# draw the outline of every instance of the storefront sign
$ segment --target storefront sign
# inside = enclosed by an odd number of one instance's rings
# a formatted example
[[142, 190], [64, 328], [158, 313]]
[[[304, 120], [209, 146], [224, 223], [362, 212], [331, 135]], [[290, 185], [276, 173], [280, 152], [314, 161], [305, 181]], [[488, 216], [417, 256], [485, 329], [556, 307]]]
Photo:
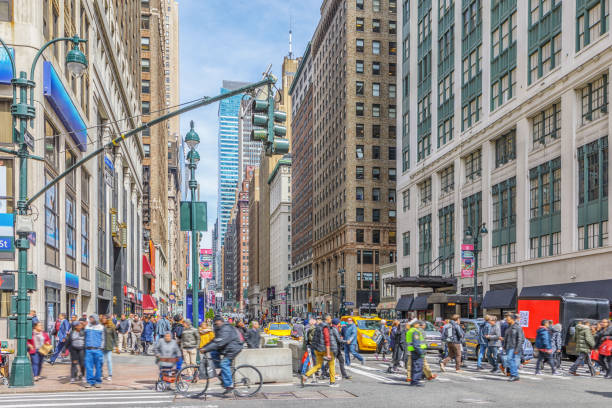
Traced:
[[461, 244], [461, 278], [472, 278], [474, 275], [474, 251], [473, 253], [474, 248], [473, 244]]
[[67, 272], [66, 271], [65, 281], [66, 287], [69, 287], [74, 289], [78, 289], [79, 287], [79, 279], [77, 275]]

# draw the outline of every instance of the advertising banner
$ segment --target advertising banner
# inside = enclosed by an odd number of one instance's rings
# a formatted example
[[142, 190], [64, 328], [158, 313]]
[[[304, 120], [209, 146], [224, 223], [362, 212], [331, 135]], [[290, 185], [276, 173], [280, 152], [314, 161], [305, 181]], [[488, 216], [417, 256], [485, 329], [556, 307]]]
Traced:
[[472, 278], [474, 275], [474, 251], [473, 253], [474, 248], [473, 244], [461, 244], [461, 278]]
[[200, 279], [212, 279], [212, 249], [200, 249]]

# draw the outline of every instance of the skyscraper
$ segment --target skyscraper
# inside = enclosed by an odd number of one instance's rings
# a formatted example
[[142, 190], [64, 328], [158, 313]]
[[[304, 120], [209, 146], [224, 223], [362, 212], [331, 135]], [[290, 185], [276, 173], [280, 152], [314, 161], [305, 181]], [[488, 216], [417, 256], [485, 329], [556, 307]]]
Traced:
[[252, 116], [253, 112], [251, 99], [245, 99], [241, 101], [239, 116], [239, 172], [239, 183], [243, 182], [248, 167], [258, 166], [263, 145], [261, 141], [251, 141], [251, 132], [253, 128], [252, 121]]
[[[220, 242], [223, 242], [227, 228], [227, 223], [230, 219], [231, 211], [235, 201], [235, 194], [240, 174], [239, 165], [239, 133], [238, 124], [240, 104], [243, 95], [236, 95], [220, 102], [218, 114], [219, 122], [219, 127], [218, 150], [219, 154], [218, 169], [218, 191], [217, 212], [220, 223]], [[246, 83], [224, 80], [221, 90], [222, 94], [226, 93], [246, 85]]]

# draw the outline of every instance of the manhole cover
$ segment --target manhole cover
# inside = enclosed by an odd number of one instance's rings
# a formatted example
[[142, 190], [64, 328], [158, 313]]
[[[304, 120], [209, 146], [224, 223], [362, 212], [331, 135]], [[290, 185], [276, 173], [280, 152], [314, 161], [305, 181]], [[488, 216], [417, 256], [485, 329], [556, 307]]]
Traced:
[[492, 401], [483, 400], [466, 398], [467, 399], [463, 399], [456, 401], [460, 403], [471, 404], [488, 404], [492, 402]]

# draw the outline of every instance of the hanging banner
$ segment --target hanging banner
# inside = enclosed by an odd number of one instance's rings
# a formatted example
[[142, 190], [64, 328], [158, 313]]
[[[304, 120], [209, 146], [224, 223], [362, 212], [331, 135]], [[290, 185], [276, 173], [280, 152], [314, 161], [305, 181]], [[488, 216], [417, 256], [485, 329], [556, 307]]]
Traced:
[[212, 279], [212, 249], [200, 249], [200, 275], [201, 279]]
[[461, 278], [473, 278], [474, 274], [474, 251], [473, 253], [474, 248], [473, 244], [461, 244]]

